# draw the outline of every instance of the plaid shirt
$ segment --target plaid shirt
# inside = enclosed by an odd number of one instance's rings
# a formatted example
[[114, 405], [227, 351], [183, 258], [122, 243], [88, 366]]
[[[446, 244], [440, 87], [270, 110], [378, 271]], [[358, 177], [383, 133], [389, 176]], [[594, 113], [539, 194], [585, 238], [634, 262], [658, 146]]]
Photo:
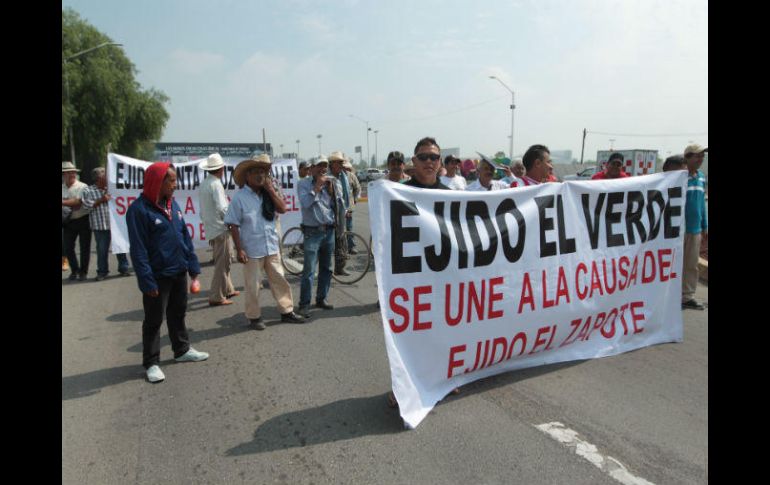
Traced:
[[83, 207], [89, 209], [89, 218], [91, 230], [110, 230], [109, 210], [108, 203], [102, 203], [94, 208], [94, 203], [99, 199], [105, 195], [106, 191], [98, 188], [96, 185], [92, 185], [83, 191], [82, 196], [82, 201]]

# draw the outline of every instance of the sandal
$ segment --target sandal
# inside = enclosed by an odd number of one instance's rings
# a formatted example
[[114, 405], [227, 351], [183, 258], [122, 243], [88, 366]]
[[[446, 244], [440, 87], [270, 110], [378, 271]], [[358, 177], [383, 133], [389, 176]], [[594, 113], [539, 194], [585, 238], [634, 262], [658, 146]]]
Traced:
[[386, 398], [387, 396], [387, 406], [390, 408], [398, 408], [398, 403], [393, 393], [392, 392], [388, 392]]

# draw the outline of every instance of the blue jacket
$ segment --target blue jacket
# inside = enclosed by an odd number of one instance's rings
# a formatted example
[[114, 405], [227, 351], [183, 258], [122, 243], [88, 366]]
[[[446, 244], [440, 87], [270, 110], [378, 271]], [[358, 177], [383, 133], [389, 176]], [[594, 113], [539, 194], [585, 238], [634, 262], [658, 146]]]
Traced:
[[686, 232], [690, 234], [696, 234], [708, 231], [708, 224], [705, 200], [705, 192], [706, 186], [704, 174], [699, 170], [695, 176], [688, 176], [688, 182], [685, 209]]
[[192, 276], [200, 274], [201, 270], [196, 254], [180, 208], [176, 202], [172, 201], [170, 219], [156, 204], [150, 203], [143, 193], [129, 206], [126, 217], [129, 237], [131, 258], [140, 290], [145, 293], [158, 288], [156, 278], [176, 275], [186, 271]]

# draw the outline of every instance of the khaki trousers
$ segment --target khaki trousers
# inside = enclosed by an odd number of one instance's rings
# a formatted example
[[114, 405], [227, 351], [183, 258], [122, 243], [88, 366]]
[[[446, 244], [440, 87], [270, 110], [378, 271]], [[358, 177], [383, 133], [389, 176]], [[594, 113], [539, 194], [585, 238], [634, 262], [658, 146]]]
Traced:
[[232, 295], [235, 291], [230, 275], [231, 261], [234, 252], [230, 234], [226, 231], [208, 242], [213, 248], [213, 256], [215, 264], [209, 295], [209, 301], [214, 302], [220, 302], [226, 299], [228, 295]]
[[698, 265], [702, 235], [701, 233], [695, 234], [685, 233], [684, 240], [683, 253], [682, 302], [685, 302], [693, 298], [696, 290], [699, 277]]
[[244, 266], [245, 294], [245, 316], [251, 320], [261, 317], [261, 309], [259, 302], [261, 271], [265, 272], [270, 285], [270, 289], [276, 301], [280, 313], [284, 314], [293, 311], [293, 300], [290, 286], [285, 278], [279, 254], [259, 258], [251, 259]]

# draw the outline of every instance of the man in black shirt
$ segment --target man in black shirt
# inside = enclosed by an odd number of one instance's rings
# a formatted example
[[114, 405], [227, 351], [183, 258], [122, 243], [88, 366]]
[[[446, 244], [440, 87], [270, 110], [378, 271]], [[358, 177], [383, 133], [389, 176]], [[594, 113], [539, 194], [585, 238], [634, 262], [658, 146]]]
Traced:
[[404, 185], [428, 189], [442, 189], [449, 190], [451, 189], [439, 181], [437, 174], [441, 165], [440, 160], [440, 148], [434, 138], [426, 137], [417, 142], [412, 159], [415, 168], [414, 177], [404, 183]]
[[[434, 138], [426, 137], [417, 142], [412, 160], [415, 167], [414, 176], [402, 184], [424, 189], [437, 189], [452, 190], [448, 187], [439, 181], [437, 174], [441, 165], [440, 160], [440, 148]], [[389, 391], [386, 397], [388, 407], [393, 408], [398, 407], [398, 403], [392, 391]], [[457, 394], [461, 391], [456, 387], [450, 394]]]

